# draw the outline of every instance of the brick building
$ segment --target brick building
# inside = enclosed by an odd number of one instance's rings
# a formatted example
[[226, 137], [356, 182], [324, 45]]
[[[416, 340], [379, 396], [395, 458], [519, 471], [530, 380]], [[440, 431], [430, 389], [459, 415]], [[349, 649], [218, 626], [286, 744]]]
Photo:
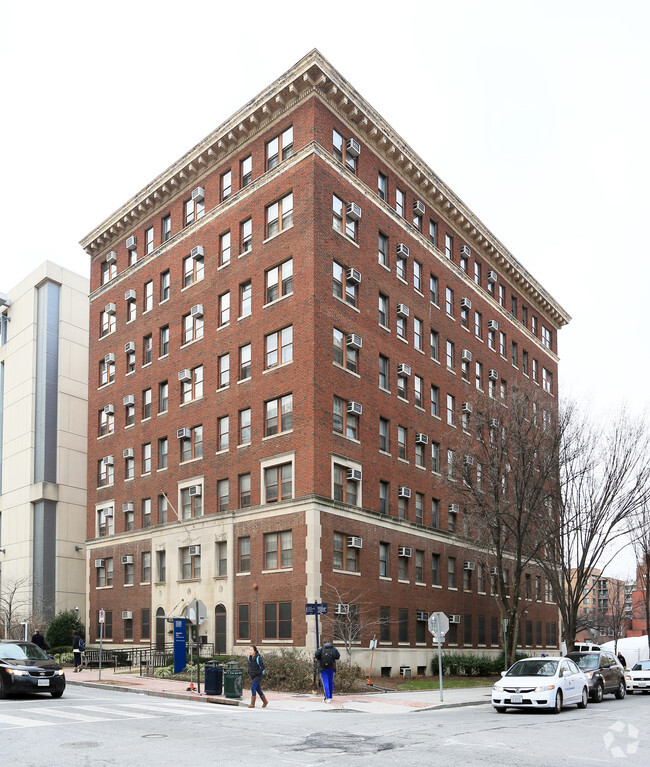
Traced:
[[[266, 648], [315, 646], [314, 619], [305, 617], [305, 603], [318, 599], [329, 603], [323, 630], [331, 636], [335, 622], [358, 621], [362, 628], [356, 660], [363, 665], [369, 638], [379, 636], [379, 664], [385, 669], [426, 666], [432, 646], [425, 615], [437, 608], [457, 617], [449, 636], [450, 646], [497, 649], [497, 613], [483, 567], [465, 571], [469, 541], [456, 532], [456, 498], [446, 476], [446, 459], [468, 390], [493, 395], [523, 377], [538, 385], [553, 411], [557, 384], [557, 331], [570, 318], [479, 220], [318, 52], [314, 50], [85, 237], [81, 243], [91, 257], [88, 559], [89, 615], [106, 608], [110, 638], [115, 644], [165, 642], [165, 616], [182, 613], [197, 598], [207, 614], [198, 631], [221, 650], [231, 651], [252, 641]], [[557, 644], [557, 609], [541, 596], [531, 599], [529, 644], [542, 648]]]

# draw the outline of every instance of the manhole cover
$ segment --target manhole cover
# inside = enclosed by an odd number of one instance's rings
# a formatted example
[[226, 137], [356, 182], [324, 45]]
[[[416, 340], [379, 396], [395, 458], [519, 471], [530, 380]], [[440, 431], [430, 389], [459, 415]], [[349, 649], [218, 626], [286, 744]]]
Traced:
[[299, 742], [288, 747], [293, 751], [297, 752], [321, 754], [329, 754], [334, 756], [347, 755], [370, 755], [397, 748], [395, 744], [385, 740], [379, 736], [362, 736], [349, 733], [343, 734], [329, 731], [312, 733]]
[[100, 747], [102, 744], [98, 742], [83, 741], [81, 742], [74, 742], [61, 744], [61, 747], [75, 749], [93, 748]]
[[165, 738], [169, 737], [165, 734], [159, 734], [151, 733], [153, 734], [148, 734], [141, 736], [144, 738], [156, 739], [157, 738]]

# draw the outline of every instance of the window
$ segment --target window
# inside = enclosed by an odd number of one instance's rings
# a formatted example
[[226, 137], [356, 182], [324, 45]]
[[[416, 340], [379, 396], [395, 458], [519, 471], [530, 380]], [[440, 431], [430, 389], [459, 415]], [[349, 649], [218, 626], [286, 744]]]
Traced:
[[413, 283], [415, 291], [421, 292], [422, 286], [422, 265], [418, 262], [414, 260], [413, 268], [414, 268], [413, 279]]
[[143, 366], [151, 364], [152, 360], [153, 346], [153, 340], [151, 335], [148, 335], [143, 338]]
[[407, 328], [407, 318], [402, 314], [398, 312], [396, 320], [396, 332], [398, 337], [406, 340]]
[[408, 633], [409, 626], [408, 613], [408, 609], [403, 608], [399, 608], [398, 613], [398, 641], [406, 643], [409, 641], [409, 631]]
[[501, 356], [505, 357], [506, 351], [506, 335], [502, 330], [499, 334], [499, 352]]
[[474, 280], [476, 284], [480, 286], [481, 282], [481, 265], [478, 261], [474, 261]]
[[230, 262], [231, 254], [231, 235], [230, 230], [220, 235], [219, 266], [224, 266]]
[[238, 480], [239, 482], [239, 508], [248, 508], [251, 504], [251, 479], [250, 474], [246, 473], [239, 476]]
[[550, 330], [543, 325], [541, 327], [541, 338], [543, 345], [549, 349], [553, 348], [552, 347], [552, 335]]
[[379, 420], [379, 449], [384, 452], [389, 453], [390, 451], [390, 442], [389, 431], [390, 423], [387, 419], [380, 417]]
[[220, 541], [216, 543], [216, 576], [227, 576], [227, 543], [224, 541]]
[[171, 237], [171, 215], [167, 215], [162, 218], [161, 223], [161, 242], [167, 242]]
[[142, 420], [145, 420], [151, 418], [152, 412], [152, 390], [149, 388], [142, 391]]
[[250, 557], [250, 537], [247, 536], [238, 538], [238, 572], [250, 572], [250, 566], [251, 562]]
[[101, 508], [97, 510], [97, 537], [105, 537], [114, 534], [114, 511], [113, 507], [108, 507], [106, 508]]
[[229, 354], [225, 354], [218, 357], [218, 388], [224, 388], [229, 386], [229, 373], [230, 369], [229, 362]]
[[159, 336], [160, 352], [159, 356], [163, 357], [169, 354], [169, 347], [170, 337], [169, 326], [165, 326], [160, 328], [159, 332]]
[[104, 436], [114, 432], [114, 418], [113, 405], [102, 408], [99, 412], [99, 436]]
[[357, 282], [353, 279], [348, 279], [347, 273], [343, 266], [335, 261], [333, 263], [333, 295], [343, 301], [343, 293], [345, 285], [345, 301], [356, 308], [357, 302]]
[[529, 356], [527, 351], [523, 349], [522, 354], [522, 371], [524, 375], [528, 375], [528, 360]]
[[270, 205], [266, 208], [267, 239], [293, 226], [293, 194], [290, 193], [277, 202]]
[[447, 420], [448, 425], [455, 425], [455, 398], [452, 394], [447, 394], [446, 400]]
[[490, 329], [489, 331], [488, 329], [488, 344], [489, 348], [495, 351], [496, 351], [496, 347], [495, 342], [496, 334], [495, 330]]
[[358, 439], [358, 417], [356, 413], [352, 412], [348, 412], [348, 402], [338, 396], [334, 396], [333, 401], [333, 428], [334, 432], [341, 434], [351, 439]]
[[333, 359], [334, 363], [343, 367], [351, 372], [356, 373], [358, 365], [358, 350], [355, 346], [349, 345], [345, 342], [346, 336], [344, 333], [336, 328], [333, 328]]
[[534, 381], [538, 381], [538, 362], [537, 360], [533, 358], [532, 363], [532, 377]]
[[239, 444], [241, 445], [250, 444], [251, 440], [251, 408], [247, 408], [239, 411]]
[[429, 284], [430, 298], [430, 302], [437, 306], [439, 301], [438, 286], [438, 278], [431, 273]]
[[431, 527], [438, 529], [440, 525], [439, 522], [439, 507], [440, 503], [438, 499], [432, 498], [431, 506], [432, 516]]
[[198, 487], [201, 492], [197, 493], [192, 492], [197, 486], [188, 487], [182, 488], [180, 492], [180, 504], [181, 518], [184, 520], [201, 517], [203, 513], [202, 494], [202, 489], [199, 485]]
[[505, 288], [503, 285], [499, 285], [498, 288], [498, 299], [499, 303], [503, 308], [505, 305]]
[[282, 160], [286, 160], [293, 155], [293, 127], [290, 126], [272, 140], [268, 142], [266, 151], [267, 165], [267, 171], [275, 168]]
[[447, 339], [446, 346], [446, 365], [448, 369], [453, 369], [454, 365], [455, 349], [454, 343], [448, 340]]
[[456, 558], [452, 557], [448, 557], [448, 588], [456, 588]]
[[275, 533], [269, 533], [264, 535], [264, 570], [271, 570], [288, 568], [292, 568], [292, 530]]
[[[129, 347], [129, 351], [126, 352], [126, 373], [127, 375], [134, 372], [136, 368], [136, 359], [135, 348]], [[132, 345], [135, 347], [135, 344]]]
[[423, 572], [424, 568], [424, 551], [420, 550], [416, 550], [415, 555], [415, 581], [418, 583], [424, 583], [424, 576]]
[[266, 369], [272, 368], [280, 364], [285, 364], [292, 361], [293, 343], [293, 328], [290, 326], [266, 336]]
[[380, 543], [379, 550], [379, 573], [380, 577], [389, 577], [389, 569], [390, 547], [389, 543]]
[[511, 314], [515, 319], [517, 316], [517, 297], [513, 295], [511, 295]]
[[136, 247], [132, 247], [134, 248], [128, 250], [128, 258], [129, 266], [131, 266], [137, 263], [138, 256]]
[[129, 401], [129, 404], [125, 405], [125, 427], [132, 426], [135, 422], [135, 405]]
[[133, 562], [129, 562], [124, 564], [124, 585], [130, 585], [134, 583], [134, 566]]
[[192, 285], [197, 282], [202, 281], [204, 277], [204, 258], [202, 254], [195, 257], [190, 255], [183, 259], [183, 286], [184, 288]]
[[380, 634], [379, 641], [386, 642], [390, 642], [390, 607], [386, 606], [387, 607], [380, 607], [380, 622], [379, 620], [380, 628], [379, 627]]
[[205, 213], [205, 202], [203, 198], [195, 200], [191, 198], [185, 201], [184, 209], [185, 217], [185, 226], [187, 226], [203, 217]]
[[154, 228], [150, 226], [145, 232], [145, 253], [148, 254], [154, 251]]
[[482, 338], [482, 314], [475, 310], [474, 315], [474, 330], [476, 338]]
[[338, 570], [344, 570], [350, 572], [359, 572], [358, 555], [359, 550], [358, 548], [347, 545], [349, 536], [339, 532], [335, 532], [333, 536], [333, 569]]
[[388, 177], [380, 171], [378, 173], [378, 179], [377, 183], [378, 187], [377, 191], [378, 195], [382, 200], [386, 201], [388, 194]]
[[249, 379], [251, 377], [252, 363], [251, 361], [252, 357], [252, 349], [251, 344], [247, 344], [239, 348], [239, 380], [242, 381]]
[[451, 316], [453, 315], [454, 305], [454, 292], [450, 287], [446, 287], [446, 296], [445, 305], [446, 313]]
[[384, 514], [388, 514], [390, 505], [389, 499], [390, 495], [390, 486], [388, 482], [384, 481], [380, 481], [380, 513]]
[[240, 285], [240, 318], [250, 316], [252, 312], [252, 283], [249, 281]]
[[432, 219], [430, 219], [429, 226], [429, 239], [431, 243], [437, 246], [437, 223]]
[[408, 499], [399, 496], [398, 501], [398, 518], [403, 519], [408, 519]]
[[477, 361], [475, 364], [475, 374], [476, 388], [481, 391], [483, 387], [483, 364]]
[[181, 580], [199, 579], [201, 576], [201, 558], [200, 554], [190, 554], [190, 547], [182, 547], [180, 550]]
[[237, 631], [237, 635], [239, 639], [250, 639], [250, 604], [238, 604]]
[[461, 322], [461, 326], [466, 329], [469, 329], [469, 310], [465, 307], [461, 307], [460, 316]]
[[452, 261], [453, 239], [450, 234], [445, 234], [445, 254], [448, 259]]
[[421, 319], [414, 317], [413, 323], [414, 345], [415, 350], [423, 351], [423, 343], [422, 339], [423, 333], [423, 323]]
[[462, 270], [466, 273], [468, 272], [469, 260], [466, 256], [461, 255], [460, 259], [459, 264]]
[[158, 523], [163, 524], [167, 523], [168, 519], [168, 500], [166, 494], [160, 494], [158, 497]]
[[232, 174], [231, 170], [227, 170], [221, 177], [221, 200], [223, 201], [227, 199], [232, 193]]
[[553, 387], [553, 373], [542, 366], [542, 386], [544, 390], [549, 393], [552, 393]]
[[290, 431], [293, 427], [293, 399], [292, 394], [288, 394], [281, 397], [265, 402], [265, 436], [271, 436], [283, 432]]
[[253, 156], [249, 155], [241, 161], [241, 188], [248, 186], [252, 181], [252, 157]]
[[436, 586], [440, 585], [440, 555], [436, 553], [432, 553], [432, 585]]
[[151, 443], [145, 443], [142, 447], [142, 472], [143, 474], [151, 472], [152, 454], [151, 456]]
[[97, 587], [112, 586], [113, 584], [113, 558], [106, 558], [104, 561], [104, 566], [96, 569], [97, 575]]
[[137, 304], [135, 298], [131, 298], [126, 301], [127, 309], [127, 316], [126, 321], [127, 323], [131, 322], [135, 320], [137, 315]]
[[264, 480], [265, 502], [270, 503], [290, 499], [293, 495], [293, 467], [292, 463], [287, 463], [276, 466], [272, 466], [264, 469]]
[[398, 454], [398, 458], [403, 460], [407, 460], [407, 438], [408, 430], [406, 427], [399, 425], [397, 434]]
[[143, 552], [141, 556], [141, 582], [149, 582], [151, 579], [151, 552]]
[[389, 387], [389, 359], [381, 354], [379, 356], [379, 387], [387, 391], [388, 391]]
[[[125, 462], [124, 475], [125, 479], [134, 479], [135, 467], [135, 460], [133, 455], [125, 456]], [[132, 448], [129, 452], [133, 453]]]
[[225, 415], [217, 419], [217, 452], [224, 451], [229, 449], [229, 416]]
[[292, 622], [290, 602], [264, 603], [264, 639], [291, 639], [291, 630]]
[[219, 296], [219, 327], [222, 327], [228, 324], [230, 320], [230, 291], [224, 293]]
[[463, 568], [463, 591], [470, 591], [472, 587], [472, 581], [471, 574], [472, 576], [472, 571]]
[[348, 467], [334, 463], [333, 468], [332, 480], [333, 488], [332, 487], [334, 500], [354, 505], [358, 505], [358, 480], [348, 477]]
[[[423, 524], [424, 500], [424, 495], [421, 493], [416, 493], [415, 498], [415, 521], [419, 524]], [[422, 573], [420, 573], [420, 577], [416, 577], [416, 580], [422, 581]]]
[[191, 435], [187, 436], [183, 436], [180, 440], [180, 460], [182, 462], [202, 457], [202, 435], [203, 431], [202, 426], [195, 426], [189, 430]]
[[431, 415], [435, 417], [439, 417], [439, 387], [432, 384], [430, 391], [430, 403]]
[[397, 396], [405, 400], [409, 399], [408, 398], [408, 377], [402, 374], [398, 374], [397, 379]]
[[252, 219], [248, 218], [240, 224], [240, 235], [241, 241], [240, 256], [252, 250]]
[[278, 266], [274, 267], [266, 272], [266, 302], [269, 303], [283, 297], [293, 293], [293, 259], [289, 259]]
[[[454, 477], [454, 463], [455, 455], [453, 450], [449, 449], [447, 451], [447, 468], [448, 478], [453, 481]], [[453, 514], [451, 516], [453, 519]]]
[[203, 395], [203, 366], [201, 365], [189, 371], [190, 373], [189, 379], [181, 381], [181, 401], [183, 404], [202, 397]]
[[439, 333], [431, 328], [430, 333], [430, 354], [432, 359], [439, 362]]
[[397, 277], [406, 282], [407, 260], [405, 255], [399, 254], [396, 258], [396, 273]]
[[415, 406], [422, 408], [423, 406], [423, 387], [424, 385], [422, 377], [415, 375], [413, 379], [414, 385], [413, 389], [414, 393], [414, 402]]
[[405, 195], [403, 191], [399, 189], [396, 189], [395, 206], [395, 211], [399, 216], [404, 217], [405, 207]]
[[333, 228], [353, 240], [357, 240], [357, 218], [349, 214], [345, 211], [345, 205], [343, 201], [335, 195], [333, 195], [332, 202], [333, 224]]
[[158, 439], [158, 468], [163, 469], [167, 468], [168, 464], [168, 441], [167, 437], [163, 437]]
[[[229, 504], [229, 479], [222, 479], [217, 482], [218, 511], [221, 512], [228, 510]], [[220, 574], [226, 574], [225, 572]]]
[[382, 266], [389, 267], [388, 258], [388, 237], [381, 232], [379, 232], [378, 239], [378, 261]]
[[153, 307], [153, 281], [147, 281], [144, 286], [144, 303], [143, 312], [149, 312]]
[[439, 474], [440, 472], [440, 445], [436, 442], [432, 442], [431, 450], [432, 472]]
[[100, 316], [101, 318], [100, 337], [103, 337], [110, 333], [114, 332], [116, 327], [116, 317], [114, 311], [107, 312], [103, 311]]
[[104, 261], [101, 265], [101, 283], [102, 285], [106, 284], [117, 275], [117, 267], [116, 263]]
[[516, 367], [518, 366], [518, 346], [517, 342], [511, 341], [511, 353], [512, 365]]

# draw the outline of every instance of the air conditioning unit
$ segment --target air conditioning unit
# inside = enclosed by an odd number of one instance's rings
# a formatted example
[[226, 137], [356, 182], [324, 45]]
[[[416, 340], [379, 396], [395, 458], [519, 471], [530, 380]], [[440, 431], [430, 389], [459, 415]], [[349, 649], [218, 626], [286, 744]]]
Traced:
[[498, 322], [495, 320], [489, 320], [487, 324], [489, 330], [496, 331], [498, 331], [499, 327]]
[[123, 456], [125, 459], [134, 457], [134, 451], [132, 448], [128, 448], [123, 450]]
[[131, 555], [125, 555], [121, 557], [121, 562], [124, 566], [125, 565], [133, 564], [133, 556]]
[[135, 342], [127, 342], [124, 347], [125, 352], [128, 353], [135, 352], [136, 348], [136, 346]]
[[204, 250], [203, 246], [196, 246], [191, 249], [191, 250], [190, 254], [193, 259], [196, 259], [204, 256]]
[[408, 364], [404, 363], [399, 363], [397, 366], [397, 375], [400, 376], [407, 376], [407, 377], [411, 375], [411, 368]]
[[104, 360], [106, 364], [110, 364], [115, 362], [115, 354], [113, 353], [109, 353], [105, 355]]
[[135, 396], [133, 395], [126, 395], [123, 399], [123, 405], [126, 406], [130, 406], [135, 405]]
[[107, 303], [109, 304], [105, 305], [104, 312], [107, 314], [111, 315], [115, 315], [116, 313], [116, 307], [115, 303]]
[[469, 466], [470, 466], [474, 464], [474, 457], [470, 455], [465, 455], [463, 459], [463, 461], [464, 465]]
[[190, 497], [195, 496], [201, 496], [202, 494], [202, 486], [200, 485], [193, 485], [188, 488], [189, 495]]
[[191, 438], [192, 434], [192, 433], [191, 429], [187, 428], [182, 428], [177, 430], [177, 438], [180, 439], [187, 439]]
[[346, 346], [356, 349], [361, 349], [363, 341], [361, 336], [354, 334], [348, 334], [346, 340]]
[[399, 486], [398, 489], [398, 497], [401, 498], [405, 498], [407, 499], [411, 497], [411, 490], [409, 487], [403, 486]]
[[347, 203], [346, 209], [347, 217], [355, 221], [361, 219], [362, 212], [360, 206], [355, 203]]
[[455, 503], [450, 503], [448, 506], [448, 512], [456, 514], [459, 513], [459, 505]]
[[349, 608], [349, 604], [339, 603], [335, 605], [335, 609], [334, 611], [336, 615], [348, 615], [350, 611]]
[[415, 215], [424, 215], [425, 211], [425, 207], [423, 202], [419, 200], [415, 200], [413, 204], [413, 210]]
[[201, 546], [199, 545], [188, 546], [189, 552], [189, 556], [191, 557], [200, 556], [201, 552]]
[[418, 611], [420, 610], [416, 611], [416, 621], [420, 622], [424, 622], [428, 621], [429, 615], [429, 613], [425, 611]]
[[396, 251], [398, 256], [405, 257], [409, 257], [410, 253], [408, 246], [403, 243], [398, 243], [397, 246]]
[[122, 504], [122, 512], [125, 513], [129, 513], [134, 511], [134, 503], [132, 502], [127, 502]]
[[464, 564], [464, 570], [473, 571], [475, 570], [475, 562], [471, 561], [465, 561]]
[[462, 349], [461, 357], [462, 361], [467, 362], [471, 362], [472, 358], [472, 354], [471, 351], [464, 349], [463, 351]]
[[106, 259], [106, 263], [111, 264], [113, 264], [117, 262], [117, 254], [115, 251], [111, 251], [107, 254]]
[[122, 612], [122, 619], [125, 620], [131, 620], [133, 616], [133, 615], [132, 611], [124, 610]]
[[399, 547], [398, 548], [398, 556], [403, 557], [409, 558], [412, 557], [412, 547], [401, 546]]
[[498, 569], [496, 566], [492, 566], [491, 568], [490, 566], [490, 574], [493, 575], [498, 575]]
[[460, 249], [460, 255], [464, 257], [470, 257], [471, 255], [471, 251], [468, 245], [462, 245]]
[[429, 442], [429, 438], [427, 434], [418, 432], [415, 435], [415, 442], [416, 444], [427, 445]]
[[362, 538], [355, 536], [347, 536], [347, 545], [349, 548], [353, 548], [362, 549]]
[[362, 471], [359, 469], [347, 468], [346, 475], [348, 480], [358, 481], [362, 481]]
[[496, 418], [490, 418], [489, 421], [489, 426], [493, 428], [497, 428], [499, 425], [499, 420]]
[[489, 372], [489, 379], [492, 380], [497, 380], [499, 376], [498, 371], [494, 369], [490, 369]]
[[134, 234], [133, 236], [128, 237], [126, 241], [126, 246], [127, 250], [131, 251], [136, 249], [137, 245], [137, 238]]
[[102, 513], [105, 518], [112, 518], [113, 516], [113, 510], [110, 506], [109, 508], [104, 509], [103, 508]]
[[103, 412], [108, 415], [113, 415], [115, 410], [114, 405], [112, 404], [108, 404], [103, 408]]
[[103, 456], [102, 461], [103, 465], [109, 466], [114, 464], [114, 459], [113, 455]]
[[493, 270], [489, 270], [487, 273], [487, 278], [488, 282], [492, 283], [496, 283], [497, 281], [497, 273]]
[[396, 310], [397, 311], [397, 315], [404, 318], [408, 318], [410, 313], [409, 307], [405, 304], [399, 303]]
[[360, 144], [353, 138], [349, 138], [346, 143], [346, 154], [350, 155], [357, 158], [360, 154], [361, 149]]
[[94, 563], [95, 568], [101, 568], [105, 567], [105, 559], [96, 559], [95, 558]]
[[451, 614], [449, 617], [449, 623], [452, 624], [460, 624], [461, 615], [457, 614]]
[[463, 402], [465, 403], [462, 403], [462, 413], [467, 414], [471, 414], [473, 411], [473, 407], [472, 403], [467, 402]]
[[409, 667], [400, 667], [400, 675], [406, 678], [411, 678], [412, 676], [412, 669]]
[[192, 307], [190, 313], [192, 317], [203, 317], [204, 313], [203, 306], [202, 304], [197, 304]]
[[181, 382], [188, 382], [192, 380], [192, 373], [190, 369], [184, 369], [178, 372], [178, 380]]
[[361, 273], [357, 270], [353, 268], [349, 268], [346, 272], [346, 278], [347, 282], [357, 284], [361, 284]]
[[362, 411], [363, 409], [360, 403], [353, 401], [347, 402], [347, 413], [357, 415], [362, 415]]
[[193, 202], [200, 202], [204, 200], [205, 192], [203, 187], [198, 187], [193, 190], [191, 194], [191, 198]]
[[136, 291], [131, 289], [125, 292], [125, 300], [127, 301], [131, 301], [131, 300], [135, 301], [137, 297]]
[[461, 309], [465, 309], [470, 310], [472, 306], [471, 302], [472, 301], [468, 298], [465, 297], [460, 299], [460, 305]]

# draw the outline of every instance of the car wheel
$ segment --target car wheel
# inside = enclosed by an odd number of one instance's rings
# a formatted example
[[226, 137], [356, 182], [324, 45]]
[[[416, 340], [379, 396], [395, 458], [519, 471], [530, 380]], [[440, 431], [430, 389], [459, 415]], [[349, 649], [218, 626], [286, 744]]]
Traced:
[[563, 698], [561, 690], [558, 690], [556, 694], [555, 703], [554, 702], [553, 713], [558, 714], [561, 712], [563, 703]]
[[592, 698], [594, 702], [599, 703], [603, 702], [604, 690], [603, 685], [599, 683], [596, 687], [593, 694]]
[[494, 707], [496, 712], [502, 714], [506, 712], [506, 707], [500, 706], [496, 706]]
[[63, 694], [63, 690], [58, 690], [60, 691], [52, 691], [51, 694], [52, 698], [61, 698]]
[[620, 699], [619, 700], [624, 698], [626, 694], [626, 688], [625, 684], [623, 680], [620, 680], [619, 685], [615, 694], [616, 699]]
[[0, 699], [3, 699], [7, 697], [7, 694], [3, 680], [0, 677]]
[[589, 695], [588, 694], [588, 690], [586, 686], [583, 688], [581, 700], [577, 705], [579, 709], [583, 709], [587, 708]]

